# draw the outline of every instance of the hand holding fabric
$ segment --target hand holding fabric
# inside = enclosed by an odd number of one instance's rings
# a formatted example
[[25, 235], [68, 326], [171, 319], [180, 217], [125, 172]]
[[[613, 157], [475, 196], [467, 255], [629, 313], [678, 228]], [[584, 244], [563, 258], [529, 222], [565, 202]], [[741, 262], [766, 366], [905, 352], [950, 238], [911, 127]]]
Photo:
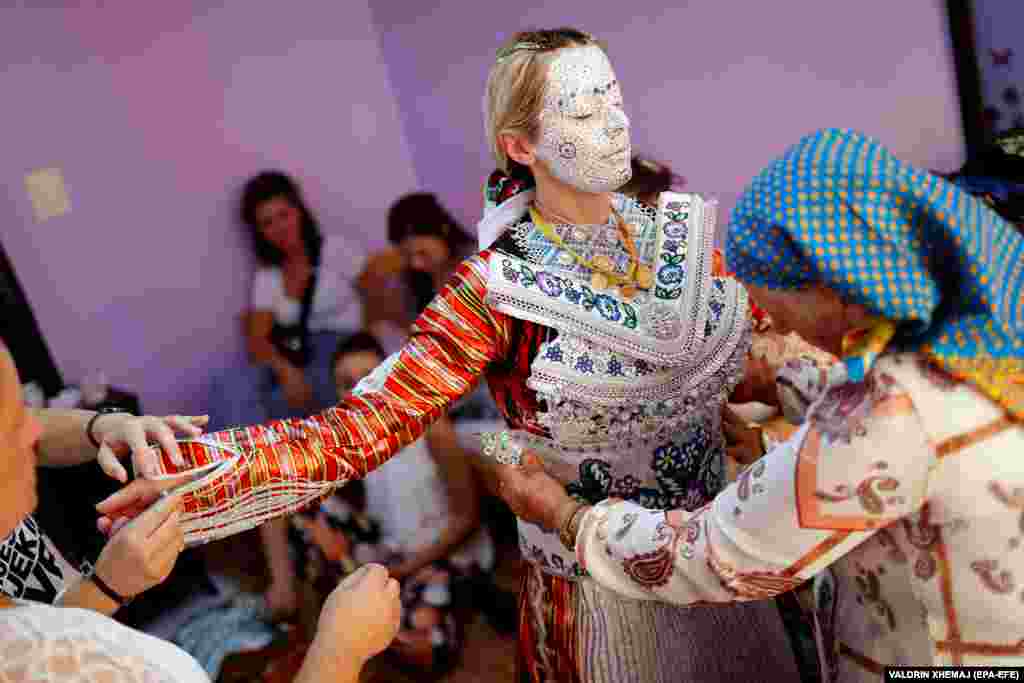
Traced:
[[[168, 496], [147, 509], [114, 533], [102, 551], [96, 563], [95, 572], [100, 579], [123, 597], [133, 597], [164, 581], [173, 568], [180, 553], [184, 547], [184, 533], [180, 524], [181, 514], [181, 500], [179, 496]], [[154, 503], [159, 494], [154, 493], [148, 504]]]
[[209, 421], [209, 416], [134, 416], [127, 413], [112, 413], [99, 416], [93, 424], [92, 433], [100, 445], [96, 460], [105, 473], [123, 483], [127, 481], [127, 472], [120, 459], [131, 454], [133, 467], [137, 476], [150, 477], [159, 473], [159, 453], [149, 446], [150, 440], [158, 443], [175, 463], [184, 466], [184, 461], [175, 436], [196, 437], [203, 433], [203, 428]]

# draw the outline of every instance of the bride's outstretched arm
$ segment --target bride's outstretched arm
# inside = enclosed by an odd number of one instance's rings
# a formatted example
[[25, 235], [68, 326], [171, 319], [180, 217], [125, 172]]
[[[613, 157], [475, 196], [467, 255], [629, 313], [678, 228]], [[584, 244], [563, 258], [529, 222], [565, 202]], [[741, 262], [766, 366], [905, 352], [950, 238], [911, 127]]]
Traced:
[[302, 507], [348, 481], [361, 478], [417, 438], [457, 400], [476, 385], [490, 362], [505, 355], [509, 339], [510, 320], [486, 304], [487, 252], [467, 260], [413, 326], [410, 341], [369, 384], [362, 385], [333, 408], [305, 419], [291, 419], [209, 434], [200, 441], [181, 444], [187, 467], [178, 467], [166, 456], [161, 459], [163, 477], [176, 477], [183, 471], [208, 470], [184, 497], [186, 537], [190, 545], [226, 536]]

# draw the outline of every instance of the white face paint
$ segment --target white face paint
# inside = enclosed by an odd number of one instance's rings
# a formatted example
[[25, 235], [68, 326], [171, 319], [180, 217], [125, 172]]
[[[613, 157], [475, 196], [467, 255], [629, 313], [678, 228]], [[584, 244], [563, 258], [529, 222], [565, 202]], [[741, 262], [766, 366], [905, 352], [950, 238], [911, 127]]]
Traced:
[[628, 118], [624, 112], [620, 86], [606, 54], [597, 46], [562, 48], [550, 64], [547, 86], [540, 121], [540, 138], [536, 155], [559, 180], [584, 191], [597, 193], [616, 190], [631, 178], [631, 150]]

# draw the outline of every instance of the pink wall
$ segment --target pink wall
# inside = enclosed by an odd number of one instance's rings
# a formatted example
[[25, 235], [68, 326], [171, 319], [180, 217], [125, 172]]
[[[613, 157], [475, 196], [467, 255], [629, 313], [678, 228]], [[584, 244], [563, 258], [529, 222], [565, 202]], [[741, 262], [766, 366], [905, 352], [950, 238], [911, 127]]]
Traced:
[[400, 0], [371, 3], [392, 82], [396, 89], [420, 182], [435, 189], [471, 226], [480, 218], [480, 185], [493, 167], [484, 142], [481, 108], [484, 83], [495, 49], [506, 36], [521, 28], [576, 25], [605, 40], [619, 75], [634, 128], [634, 150], [668, 162], [689, 180], [690, 188], [719, 196], [727, 210], [747, 181], [786, 146], [813, 129], [826, 126], [855, 127], [877, 136], [910, 161], [941, 169], [953, 169], [963, 161], [961, 129], [943, 0], [777, 1], [723, 0], [594, 3], [588, 0], [410, 3]]
[[[0, 205], [0, 234], [66, 380], [73, 382], [95, 367], [106, 371], [115, 384], [139, 391], [147, 411], [201, 411], [210, 371], [243, 363], [236, 314], [246, 305], [252, 264], [248, 242], [235, 221], [235, 199], [245, 176], [266, 166], [280, 167], [298, 176], [326, 231], [348, 231], [376, 244], [382, 241], [385, 210], [395, 195], [415, 188], [414, 171], [365, 3], [252, 3], [247, 1], [142, 3], [118, 0], [81, 8], [72, 2], [62, 9], [8, 9], [0, 25], [0, 79], [4, 125], [0, 132], [0, 187], [8, 200]], [[36, 226], [22, 178], [30, 169], [53, 165], [63, 167], [73, 203], [72, 213]]]

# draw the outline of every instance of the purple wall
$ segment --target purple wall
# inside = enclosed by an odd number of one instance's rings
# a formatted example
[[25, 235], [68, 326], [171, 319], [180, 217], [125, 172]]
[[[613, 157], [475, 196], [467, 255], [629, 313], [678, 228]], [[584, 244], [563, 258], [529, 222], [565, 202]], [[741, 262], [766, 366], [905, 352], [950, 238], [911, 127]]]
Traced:
[[[213, 8], [198, 2], [140, 3], [120, 0], [79, 10], [74, 2], [62, 9], [7, 9], [0, 25], [0, 78], [5, 126], [0, 130], [0, 186], [8, 199], [0, 205], [0, 234], [66, 381], [75, 382], [91, 369], [104, 369], [115, 384], [140, 392], [147, 412], [202, 411], [210, 372], [244, 363], [236, 315], [247, 303], [252, 262], [248, 245], [235, 221], [235, 203], [240, 184], [253, 171], [274, 165], [297, 175], [326, 230], [359, 233], [367, 243], [381, 243], [385, 210], [394, 196], [415, 188], [414, 172], [366, 3], [258, 3], [224, 0]], [[73, 204], [71, 214], [36, 225], [22, 177], [33, 168], [62, 166]]]
[[[246, 305], [252, 261], [233, 216], [239, 184], [256, 169], [277, 165], [297, 175], [327, 230], [360, 233], [367, 244], [380, 244], [386, 208], [395, 197], [418, 186], [435, 190], [471, 226], [480, 218], [480, 185], [491, 166], [483, 139], [481, 103], [485, 75], [500, 39], [520, 27], [574, 23], [606, 39], [624, 86], [635, 129], [635, 149], [672, 163], [694, 189], [718, 195], [728, 207], [746, 181], [787, 144], [816, 126], [855, 126], [880, 137], [907, 158], [939, 169], [954, 168], [962, 158], [960, 125], [941, 0], [831, 2], [721, 0], [683, 3], [483, 2], [259, 3], [223, 0], [212, 9], [199, 2], [140, 3], [116, 0], [60, 9], [8, 9], [0, 26], [0, 81], [6, 126], [0, 131], [0, 184], [9, 200], [0, 205], [0, 238], [8, 251], [66, 380], [75, 381], [92, 368], [104, 369], [116, 384], [140, 391], [147, 411], [201, 411], [210, 372], [244, 363], [236, 315]], [[26, 171], [52, 165], [63, 167], [73, 201], [73, 213], [37, 226], [22, 181]]]
[[500, 41], [521, 28], [576, 25], [605, 40], [623, 85], [627, 109], [633, 122], [634, 150], [667, 162], [688, 179], [691, 189], [719, 196], [727, 211], [747, 180], [801, 135], [824, 126], [856, 127], [880, 138], [906, 159], [940, 169], [952, 169], [961, 163], [964, 151], [943, 0], [775, 1], [724, 0], [596, 3], [585, 0], [499, 2], [448, 2], [414, 3], [392, 0], [371, 2], [391, 80], [397, 93], [420, 184], [434, 188], [470, 226], [480, 218], [480, 186], [493, 166], [483, 138], [482, 101], [485, 77]]

